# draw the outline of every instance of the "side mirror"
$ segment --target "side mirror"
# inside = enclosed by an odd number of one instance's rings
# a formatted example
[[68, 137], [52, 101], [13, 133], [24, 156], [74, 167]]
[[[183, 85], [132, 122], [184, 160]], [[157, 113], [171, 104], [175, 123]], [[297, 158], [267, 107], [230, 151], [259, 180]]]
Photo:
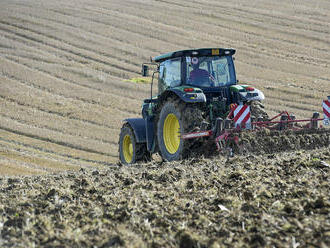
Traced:
[[141, 75], [144, 77], [148, 76], [149, 72], [149, 69], [147, 65], [142, 65]]

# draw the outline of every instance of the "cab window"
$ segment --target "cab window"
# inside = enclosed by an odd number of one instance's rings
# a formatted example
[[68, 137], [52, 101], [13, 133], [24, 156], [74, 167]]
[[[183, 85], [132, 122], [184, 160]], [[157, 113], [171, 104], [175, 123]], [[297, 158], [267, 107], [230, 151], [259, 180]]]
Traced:
[[159, 87], [159, 92], [162, 92], [168, 88], [173, 88], [171, 87], [179, 86], [181, 83], [181, 61], [180, 57], [175, 59], [167, 60], [161, 63], [160, 65], [159, 84], [158, 89]]
[[208, 56], [202, 57], [186, 57], [186, 66], [187, 64], [186, 73], [186, 83], [190, 85], [201, 87], [215, 87], [226, 86], [231, 85], [236, 83], [236, 81], [234, 69], [232, 59], [230, 56]]

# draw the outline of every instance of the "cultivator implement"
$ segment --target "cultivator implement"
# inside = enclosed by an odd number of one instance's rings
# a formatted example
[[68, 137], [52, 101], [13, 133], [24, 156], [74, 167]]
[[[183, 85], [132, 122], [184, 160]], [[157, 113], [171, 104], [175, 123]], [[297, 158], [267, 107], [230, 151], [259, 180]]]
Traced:
[[251, 117], [250, 107], [247, 105], [242, 105], [232, 104], [230, 112], [226, 119], [217, 118], [214, 126], [212, 130], [208, 130], [184, 134], [180, 137], [183, 139], [191, 139], [204, 137], [208, 137], [214, 140], [218, 151], [222, 151], [229, 150], [236, 153], [253, 152], [269, 153], [295, 149], [311, 149], [330, 145], [330, 127], [330, 112], [330, 96], [327, 100], [323, 101], [323, 110], [324, 118], [320, 118], [320, 114], [317, 112], [313, 113], [312, 119], [298, 119], [293, 115], [285, 111], [267, 120], [261, 117], [256, 119]]

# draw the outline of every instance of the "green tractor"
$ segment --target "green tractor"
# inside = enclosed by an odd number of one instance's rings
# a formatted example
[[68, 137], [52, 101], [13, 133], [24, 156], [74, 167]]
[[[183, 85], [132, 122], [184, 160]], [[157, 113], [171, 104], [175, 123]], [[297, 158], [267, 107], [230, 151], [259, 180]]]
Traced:
[[164, 160], [169, 161], [183, 159], [189, 156], [194, 150], [199, 149], [201, 144], [206, 142], [208, 138], [188, 139], [182, 139], [183, 134], [216, 129], [216, 118], [226, 118], [230, 111], [231, 104], [246, 104], [251, 106], [251, 114], [260, 117], [267, 118], [267, 114], [263, 111], [261, 102], [264, 98], [263, 92], [247, 85], [239, 85], [236, 76], [233, 56], [236, 51], [232, 49], [214, 48], [202, 48], [204, 49], [183, 50], [169, 53], [155, 57], [148, 63], [142, 64], [142, 76], [148, 76], [148, 72], [154, 67], [151, 86], [151, 93], [155, 75], [158, 74], [158, 94], [144, 100], [142, 107], [142, 118], [125, 119], [119, 138], [119, 153], [120, 161], [124, 164], [132, 164], [137, 162], [150, 160], [152, 154], [158, 152]]

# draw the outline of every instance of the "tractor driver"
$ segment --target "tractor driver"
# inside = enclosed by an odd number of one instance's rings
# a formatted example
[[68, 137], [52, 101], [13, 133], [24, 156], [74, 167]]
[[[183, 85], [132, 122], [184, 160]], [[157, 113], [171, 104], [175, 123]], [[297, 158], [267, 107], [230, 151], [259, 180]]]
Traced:
[[191, 83], [196, 84], [207, 86], [209, 86], [210, 82], [210, 75], [208, 71], [207, 70], [201, 69], [199, 67], [200, 63], [197, 57], [192, 57], [191, 60], [191, 62], [193, 69], [190, 73], [189, 80]]

